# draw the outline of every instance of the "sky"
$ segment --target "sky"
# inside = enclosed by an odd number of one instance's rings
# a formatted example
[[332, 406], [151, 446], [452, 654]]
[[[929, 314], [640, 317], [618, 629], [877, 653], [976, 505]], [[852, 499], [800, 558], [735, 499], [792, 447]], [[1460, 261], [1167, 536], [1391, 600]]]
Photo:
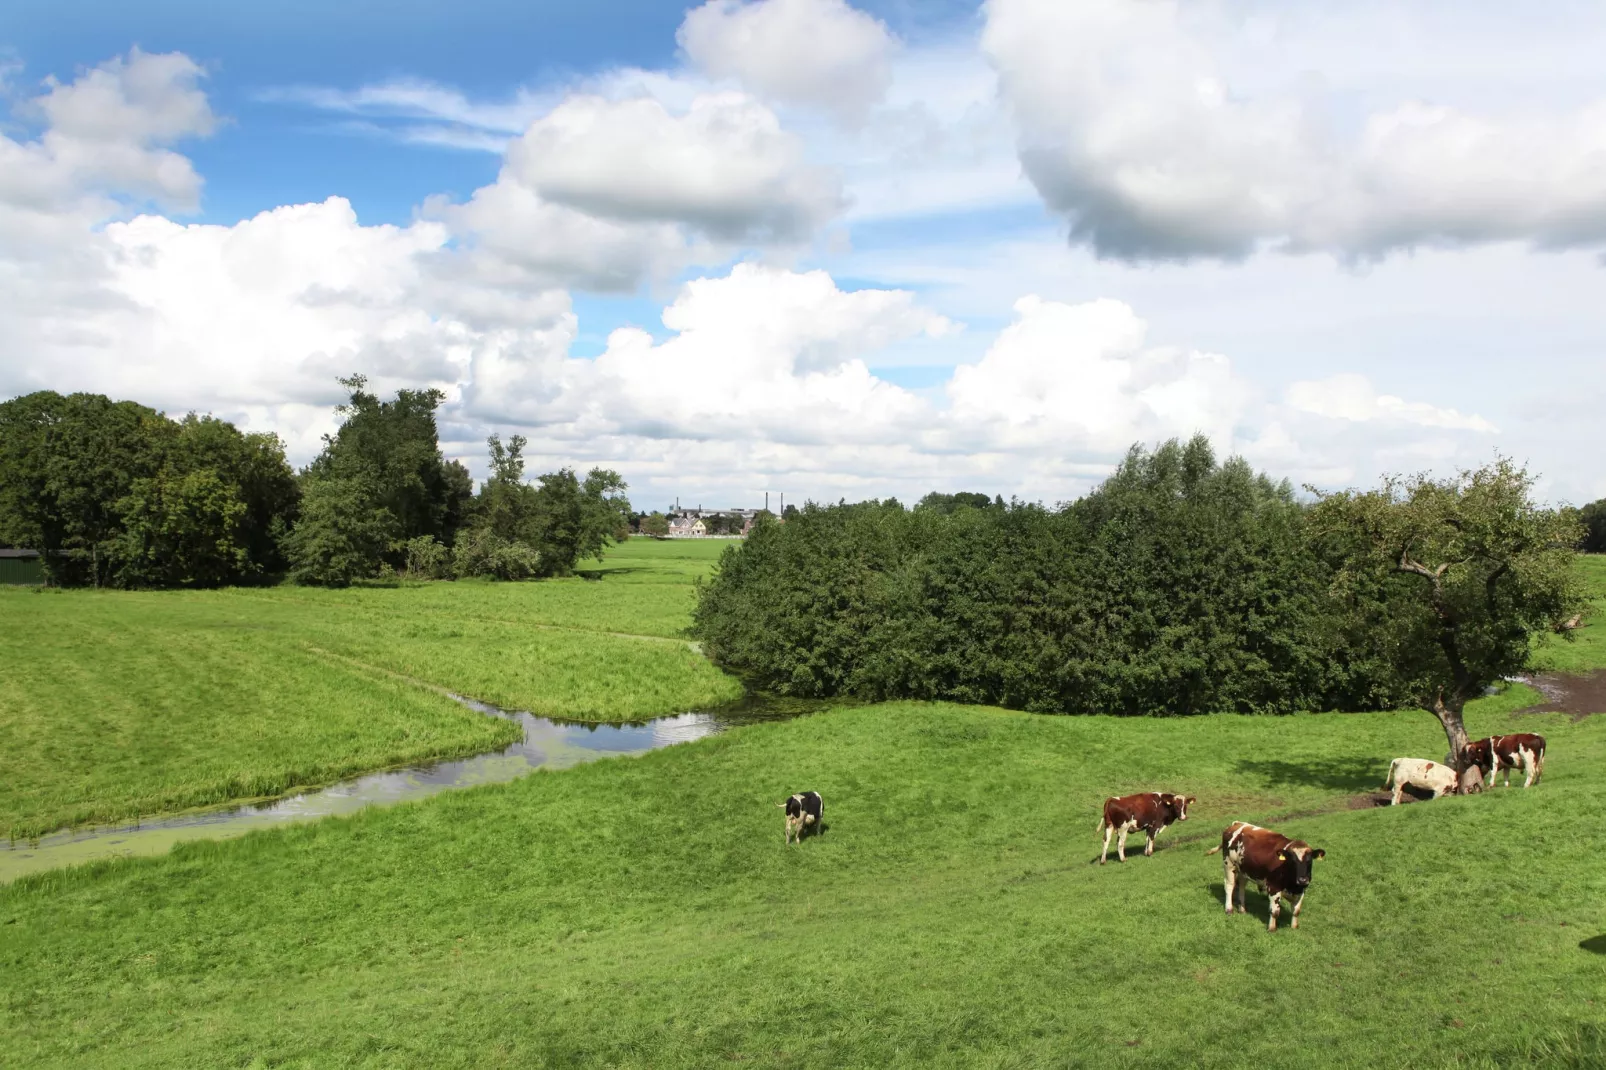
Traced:
[[1321, 489], [1371, 485], [1384, 473], [1450, 473], [1506, 455], [1530, 466], [1547, 501], [1583, 503], [1606, 495], [1598, 426], [1606, 397], [1606, 7], [1558, 0], [1534, 10], [1476, 0], [1295, 6], [1259, 0], [886, 0], [484, 2], [480, 0], [222, 5], [189, 0], [22, 2], [0, 17], [0, 398], [40, 389], [96, 391], [178, 413], [203, 410], [282, 437], [294, 464], [309, 461], [335, 423], [341, 376], [362, 373], [379, 392], [428, 385], [443, 390], [442, 449], [483, 475], [487, 434], [524, 434], [530, 471], [608, 466], [625, 476], [637, 507], [760, 505], [766, 493], [824, 501], [968, 490], [1054, 503], [1086, 493], [1132, 446], [1200, 434], [1276, 477]]

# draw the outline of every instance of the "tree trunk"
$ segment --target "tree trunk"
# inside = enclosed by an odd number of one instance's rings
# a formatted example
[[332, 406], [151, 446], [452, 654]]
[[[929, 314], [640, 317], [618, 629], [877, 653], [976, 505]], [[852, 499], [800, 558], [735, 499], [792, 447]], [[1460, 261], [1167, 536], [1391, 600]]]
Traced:
[[1434, 700], [1432, 711], [1439, 720], [1446, 734], [1450, 747], [1451, 763], [1458, 773], [1464, 770], [1464, 754], [1469, 741], [1462, 717], [1464, 702], [1453, 697], [1447, 701], [1441, 692]]

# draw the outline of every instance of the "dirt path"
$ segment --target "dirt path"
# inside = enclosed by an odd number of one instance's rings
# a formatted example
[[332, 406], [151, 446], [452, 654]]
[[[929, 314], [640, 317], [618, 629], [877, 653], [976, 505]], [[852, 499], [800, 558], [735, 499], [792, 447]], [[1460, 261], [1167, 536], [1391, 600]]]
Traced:
[[1575, 723], [1593, 714], [1606, 713], [1606, 669], [1598, 669], [1581, 675], [1551, 672], [1524, 678], [1524, 682], [1540, 691], [1545, 696], [1546, 702], [1517, 711], [1520, 714], [1548, 713], [1567, 713]]

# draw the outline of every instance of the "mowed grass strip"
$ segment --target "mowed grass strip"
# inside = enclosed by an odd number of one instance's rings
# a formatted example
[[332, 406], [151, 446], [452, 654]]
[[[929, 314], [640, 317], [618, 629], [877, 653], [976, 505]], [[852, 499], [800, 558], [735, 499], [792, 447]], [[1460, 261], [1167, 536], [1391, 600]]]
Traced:
[[[1542, 785], [1391, 809], [1348, 810], [1347, 799], [1380, 784], [1389, 757], [1441, 753], [1443, 736], [1425, 713], [1166, 720], [1048, 717], [971, 707], [895, 703], [752, 727], [682, 747], [226, 843], [185, 845], [171, 856], [30, 877], [0, 892], [0, 1034], [15, 1065], [543, 1066], [700, 1067], [731, 1062], [763, 1066], [1527, 1066], [1535, 1050], [1590, 1066], [1606, 996], [1606, 956], [1585, 949], [1606, 933], [1606, 858], [1581, 839], [1579, 818], [1606, 805], [1606, 720], [1506, 714], [1534, 695], [1517, 688], [1471, 711], [1473, 733], [1537, 729], [1551, 741]], [[1251, 893], [1252, 918], [1223, 916], [1219, 859], [1203, 856], [1229, 818], [1257, 819], [1326, 849], [1298, 932], [1265, 933], [1265, 899]], [[1154, 787], [1199, 795], [1191, 820], [1165, 833], [1155, 858], [1093, 866], [1103, 796]], [[828, 833], [784, 848], [776, 799], [807, 787], [824, 793]]]
[[286, 586], [250, 592], [253, 597], [323, 608], [351, 608], [406, 617], [442, 616], [460, 620], [540, 625], [584, 631], [681, 639], [688, 625], [695, 597], [694, 580], [707, 575], [734, 540], [657, 540], [637, 537], [609, 548], [604, 561], [583, 563], [573, 578], [537, 582], [505, 583], [479, 580], [402, 582], [392, 586], [362, 586], [337, 590]]
[[313, 655], [295, 629], [280, 621], [257, 619], [246, 606], [180, 596], [0, 591], [0, 640], [7, 652], [0, 683], [0, 828], [12, 838], [33, 837], [62, 827], [286, 793], [380, 767], [490, 749], [518, 738], [515, 726], [465, 709], [447, 698], [374, 672]]

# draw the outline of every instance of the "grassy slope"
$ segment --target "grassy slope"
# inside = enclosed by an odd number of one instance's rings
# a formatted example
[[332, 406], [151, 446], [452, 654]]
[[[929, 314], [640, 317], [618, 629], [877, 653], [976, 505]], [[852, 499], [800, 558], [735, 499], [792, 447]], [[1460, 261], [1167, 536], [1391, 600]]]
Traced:
[[[723, 544], [637, 543], [618, 547], [598, 582], [580, 579], [532, 584], [437, 584], [334, 592], [292, 588], [206, 592], [38, 592], [0, 588], [0, 644], [8, 651], [0, 685], [0, 832], [25, 837], [66, 825], [274, 794], [391, 764], [483, 750], [507, 741], [516, 730], [375, 670], [403, 674], [493, 703], [576, 719], [625, 719], [717, 704], [739, 696], [740, 687], [673, 636], [685, 626], [692, 594], [690, 583]], [[626, 631], [664, 638], [658, 641], [602, 635], [598, 631]]]
[[[892, 704], [743, 729], [702, 743], [224, 844], [183, 846], [173, 855], [27, 879], [0, 893], [0, 1033], [15, 1064], [480, 1066], [531, 1065], [705, 1066], [729, 1060], [779, 1066], [1397, 1066], [1482, 1065], [1557, 1031], [1606, 1058], [1586, 1023], [1606, 1020], [1606, 958], [1578, 946], [1606, 932], [1606, 856], [1584, 845], [1577, 817], [1606, 805], [1606, 718], [1506, 717], [1502, 711], [1530, 698], [1516, 689], [1472, 713], [1475, 733], [1519, 725], [1550, 736], [1550, 767], [1541, 787], [1403, 808], [1279, 817], [1277, 826], [1327, 849], [1299, 931], [1267, 936], [1261, 920], [1222, 917], [1219, 862], [1201, 856], [1226, 821], [1322, 810], [1378, 783], [1389, 756], [1438, 753], [1444, 739], [1426, 713], [1161, 720], [1044, 717], [978, 708]], [[1167, 834], [1155, 858], [1092, 867], [1098, 800], [1107, 793], [1164, 785], [1202, 797], [1192, 820]], [[829, 834], [785, 850], [773, 799], [807, 786], [825, 794]]]
[[1539, 644], [1535, 660], [1537, 668], [1569, 672], [1578, 672], [1606, 666], [1606, 555], [1580, 555], [1578, 561], [1585, 591], [1590, 603], [1582, 627], [1570, 633], [1570, 638], [1548, 637]]

